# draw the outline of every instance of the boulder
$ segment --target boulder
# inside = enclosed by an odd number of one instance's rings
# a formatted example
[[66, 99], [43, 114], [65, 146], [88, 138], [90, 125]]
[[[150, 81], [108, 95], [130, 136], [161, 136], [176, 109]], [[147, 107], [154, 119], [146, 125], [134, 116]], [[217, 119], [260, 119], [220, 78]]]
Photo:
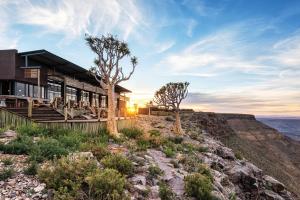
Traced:
[[219, 156], [223, 158], [223, 159], [234, 160], [235, 158], [235, 156], [232, 150], [226, 147], [219, 146], [221, 147], [217, 148], [215, 153]]
[[276, 193], [270, 190], [266, 190], [261, 193], [261, 197], [263, 197], [267, 200], [283, 200], [285, 199]]
[[235, 165], [228, 173], [229, 173], [229, 177], [232, 182], [239, 185], [243, 188], [247, 190], [257, 189], [257, 180], [253, 173], [251, 169], [246, 166]]
[[265, 186], [268, 188], [272, 188], [273, 191], [277, 193], [282, 192], [285, 188], [285, 187], [282, 183], [278, 181], [274, 178], [270, 176], [266, 175], [262, 177], [264, 178], [263, 179], [265, 183]]

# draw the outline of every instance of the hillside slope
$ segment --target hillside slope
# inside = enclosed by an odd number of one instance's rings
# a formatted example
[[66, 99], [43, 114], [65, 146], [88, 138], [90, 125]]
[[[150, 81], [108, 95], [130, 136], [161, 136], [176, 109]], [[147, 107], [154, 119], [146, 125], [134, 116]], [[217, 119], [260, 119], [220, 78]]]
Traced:
[[222, 141], [225, 145], [231, 148], [236, 152], [240, 152], [245, 158], [249, 160], [262, 169], [266, 173], [276, 178], [283, 183], [292, 191], [300, 197], [299, 185], [300, 187], [300, 142], [294, 141], [275, 130], [256, 120], [254, 116], [250, 115], [205, 113], [201, 112], [185, 116], [184, 119], [185, 128], [189, 129], [191, 126], [203, 129]]

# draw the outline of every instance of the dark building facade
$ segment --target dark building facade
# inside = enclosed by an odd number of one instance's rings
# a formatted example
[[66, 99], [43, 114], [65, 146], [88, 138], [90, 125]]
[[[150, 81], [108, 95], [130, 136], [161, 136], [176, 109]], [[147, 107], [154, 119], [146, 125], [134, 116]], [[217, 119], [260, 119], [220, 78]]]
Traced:
[[[89, 71], [75, 64], [45, 50], [32, 51], [19, 53], [18, 51], [13, 49], [14, 50], [0, 50], [0, 97], [1, 103], [8, 107], [20, 107], [25, 106], [28, 98], [36, 99], [45, 103], [50, 103], [57, 97], [61, 99], [65, 104], [71, 102], [78, 104], [88, 105], [94, 107], [107, 107], [107, 97], [106, 92], [95, 79], [93, 75], [89, 73]], [[116, 102], [117, 108], [121, 111], [125, 109], [127, 99], [123, 94], [130, 92], [130, 91], [120, 86], [116, 86], [115, 91]]]

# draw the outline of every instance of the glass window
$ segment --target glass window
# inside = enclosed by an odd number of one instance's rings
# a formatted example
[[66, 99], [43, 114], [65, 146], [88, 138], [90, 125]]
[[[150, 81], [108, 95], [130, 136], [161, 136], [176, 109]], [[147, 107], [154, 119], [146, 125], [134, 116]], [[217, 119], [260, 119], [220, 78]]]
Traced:
[[16, 82], [15, 87], [15, 95], [17, 96], [21, 96], [25, 97], [26, 95], [26, 88], [25, 86], [26, 84], [18, 82]]
[[106, 96], [101, 96], [101, 106], [102, 108], [106, 108]]
[[81, 101], [85, 102], [86, 103], [90, 102], [89, 101], [89, 92], [83, 91], [82, 90], [81, 97]]
[[48, 82], [48, 98], [49, 100], [53, 100], [56, 97], [61, 97], [61, 85], [56, 83], [50, 82]]
[[69, 87], [66, 87], [66, 101], [68, 102], [69, 100], [76, 101], [77, 101], [77, 97], [76, 92], [77, 94], [77, 89]]

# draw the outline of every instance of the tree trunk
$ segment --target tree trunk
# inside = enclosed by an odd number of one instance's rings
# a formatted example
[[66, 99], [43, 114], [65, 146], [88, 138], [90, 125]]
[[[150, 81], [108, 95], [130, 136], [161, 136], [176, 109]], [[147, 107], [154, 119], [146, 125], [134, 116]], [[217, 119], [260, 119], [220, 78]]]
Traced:
[[115, 98], [114, 89], [114, 85], [107, 85], [108, 97], [108, 102], [107, 119], [107, 128], [110, 134], [112, 134], [114, 136], [118, 137], [119, 135], [117, 128], [117, 124], [115, 114]]
[[179, 111], [175, 111], [175, 116], [176, 120], [175, 118], [174, 128], [174, 132], [177, 134], [183, 134], [183, 131], [181, 126], [181, 122], [179, 114]]

